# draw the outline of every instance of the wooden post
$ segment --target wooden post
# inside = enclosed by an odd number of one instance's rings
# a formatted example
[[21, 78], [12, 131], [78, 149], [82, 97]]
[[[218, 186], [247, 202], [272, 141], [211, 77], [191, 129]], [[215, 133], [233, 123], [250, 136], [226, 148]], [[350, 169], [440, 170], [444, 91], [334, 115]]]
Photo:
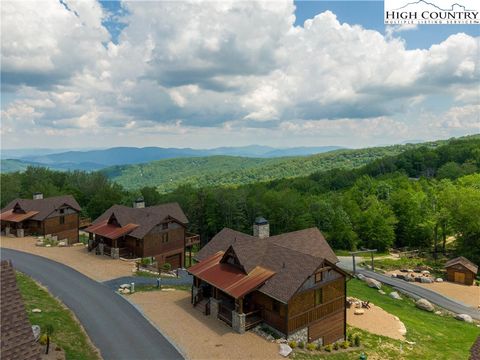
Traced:
[[238, 313], [241, 314], [243, 313], [243, 298], [239, 298], [238, 301]]
[[189, 249], [189, 266], [192, 266], [192, 246], [190, 246]]
[[355, 258], [355, 254], [352, 254], [353, 262], [353, 273], [355, 276], [356, 272], [356, 267]]
[[373, 272], [374, 270], [374, 253], [372, 250], [371, 255], [371, 268]]

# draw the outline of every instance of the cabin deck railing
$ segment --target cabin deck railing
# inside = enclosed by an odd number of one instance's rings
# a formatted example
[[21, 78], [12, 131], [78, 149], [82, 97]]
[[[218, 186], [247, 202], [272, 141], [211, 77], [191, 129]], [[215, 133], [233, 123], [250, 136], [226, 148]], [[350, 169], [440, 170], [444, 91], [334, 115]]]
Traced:
[[190, 233], [186, 233], [185, 240], [185, 245], [186, 247], [191, 246], [196, 244], [200, 244], [200, 236], [196, 234]]

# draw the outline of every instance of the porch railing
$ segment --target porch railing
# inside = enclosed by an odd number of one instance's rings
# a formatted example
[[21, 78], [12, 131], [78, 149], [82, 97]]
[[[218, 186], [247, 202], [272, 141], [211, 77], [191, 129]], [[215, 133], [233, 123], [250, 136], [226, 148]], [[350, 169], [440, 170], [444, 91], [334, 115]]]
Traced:
[[249, 330], [253, 328], [259, 324], [263, 322], [261, 315], [261, 310], [256, 310], [251, 312], [245, 313], [246, 316], [245, 321], [245, 330]]
[[200, 236], [196, 234], [188, 233], [186, 233], [185, 240], [185, 246], [188, 247], [200, 243]]

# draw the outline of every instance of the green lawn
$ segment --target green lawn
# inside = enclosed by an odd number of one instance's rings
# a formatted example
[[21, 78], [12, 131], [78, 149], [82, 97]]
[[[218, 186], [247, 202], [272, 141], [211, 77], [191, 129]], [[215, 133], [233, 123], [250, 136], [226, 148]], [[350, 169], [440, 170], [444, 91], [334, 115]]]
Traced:
[[[386, 295], [382, 295], [375, 289], [370, 288], [363, 282], [353, 279], [348, 282], [348, 295], [368, 300], [400, 318], [407, 328], [407, 340], [417, 343], [412, 346], [402, 342], [375, 335], [353, 328], [349, 328], [349, 332], [361, 334], [362, 342], [365, 347], [363, 351], [371, 358], [378, 359], [435, 360], [467, 360], [469, 356], [469, 350], [475, 340], [480, 334], [480, 329], [474, 325], [458, 321], [449, 316], [444, 317], [423, 311], [415, 308], [413, 300], [405, 299], [401, 301], [393, 300]], [[326, 358], [334, 360], [345, 359], [358, 359], [361, 351], [351, 352], [352, 353], [332, 354], [327, 356], [304, 353], [297, 353], [293, 358], [304, 360], [322, 359]], [[393, 290], [386, 286], [382, 288], [388, 293]]]
[[[54, 327], [54, 332], [51, 340], [64, 349], [68, 360], [80, 360], [99, 359], [97, 352], [88, 340], [87, 336], [73, 316], [72, 313], [30, 278], [22, 273], [17, 272], [17, 282], [21, 293], [24, 300], [30, 322], [41, 326], [42, 332], [49, 323]], [[37, 307], [43, 311], [40, 313], [32, 313], [31, 310]]]

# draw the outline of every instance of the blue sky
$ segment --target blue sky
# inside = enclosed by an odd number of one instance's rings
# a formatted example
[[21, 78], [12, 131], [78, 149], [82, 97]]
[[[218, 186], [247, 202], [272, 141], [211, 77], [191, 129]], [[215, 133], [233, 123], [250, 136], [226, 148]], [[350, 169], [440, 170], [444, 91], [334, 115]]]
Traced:
[[[421, 25], [414, 27], [386, 27], [383, 23], [383, 1], [339, 1], [213, 2], [148, 1], [140, 2], [46, 0], [41, 3], [6, 0], [2, 5], [2, 98], [2, 148], [33, 147], [94, 147], [123, 146], [208, 147], [259, 144], [279, 147], [336, 145], [358, 147], [398, 143], [414, 139], [431, 140], [480, 132], [480, 93], [479, 26]], [[303, 23], [313, 18], [304, 29]]]

